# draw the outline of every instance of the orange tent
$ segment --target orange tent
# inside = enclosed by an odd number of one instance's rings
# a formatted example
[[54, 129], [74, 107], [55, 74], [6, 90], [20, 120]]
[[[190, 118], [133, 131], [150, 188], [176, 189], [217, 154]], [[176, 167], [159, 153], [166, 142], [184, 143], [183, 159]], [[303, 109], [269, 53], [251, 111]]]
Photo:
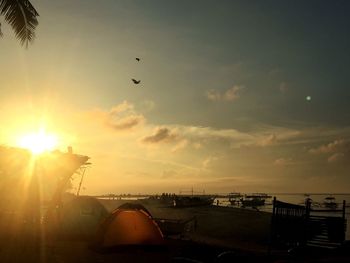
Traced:
[[145, 246], [154, 245], [164, 245], [164, 239], [161, 231], [156, 223], [152, 218], [150, 214], [142, 205], [134, 204], [124, 204], [114, 211], [100, 226], [97, 235], [97, 248], [111, 248], [120, 246], [147, 245]]

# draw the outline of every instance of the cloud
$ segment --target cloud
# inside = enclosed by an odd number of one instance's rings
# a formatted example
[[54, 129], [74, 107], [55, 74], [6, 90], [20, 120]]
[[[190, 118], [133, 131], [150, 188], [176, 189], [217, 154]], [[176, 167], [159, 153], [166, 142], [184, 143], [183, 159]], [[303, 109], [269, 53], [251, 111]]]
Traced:
[[[325, 140], [329, 140], [334, 137], [333, 142], [338, 141], [347, 141], [348, 143], [347, 147], [349, 150], [350, 132], [350, 127], [334, 127], [321, 126], [317, 127], [310, 127], [304, 128], [297, 130], [292, 130], [283, 128], [277, 128], [277, 132], [276, 132], [279, 144], [282, 141], [288, 144], [300, 144], [309, 145], [306, 149], [309, 153], [318, 154], [326, 151], [327, 145], [323, 145], [318, 147], [311, 148], [310, 144], [311, 145], [320, 144], [324, 144]], [[267, 126], [267, 130], [274, 132], [275, 128]], [[305, 125], [304, 123], [300, 123], [301, 126]], [[282, 137], [282, 135], [286, 135], [286, 138]], [[284, 133], [283, 129], [286, 131]]]
[[197, 142], [195, 142], [192, 144], [193, 148], [197, 149], [201, 149], [203, 147], [201, 143]]
[[175, 146], [174, 148], [173, 146], [172, 152], [178, 152], [178, 151], [186, 148], [188, 144], [188, 140], [184, 139], [182, 140], [180, 140]]
[[173, 142], [177, 140], [178, 139], [178, 135], [173, 131], [172, 132], [169, 128], [163, 127], [158, 127], [157, 129], [156, 127], [154, 134], [145, 137], [140, 141], [147, 144], [154, 144], [166, 142]]
[[239, 98], [240, 96], [240, 94], [239, 93], [242, 88], [242, 86], [233, 86], [232, 88], [227, 90], [224, 95], [223, 98], [223, 100], [228, 101], [233, 101]]
[[194, 149], [200, 149], [204, 147], [209, 143], [224, 143], [231, 148], [238, 148], [242, 145], [249, 144], [253, 143], [255, 139], [254, 136], [234, 129], [214, 129], [210, 127], [190, 126], [177, 126], [177, 130], [178, 134], [180, 134], [182, 138], [186, 138], [192, 144]]
[[330, 163], [336, 163], [342, 160], [343, 160], [345, 155], [342, 153], [336, 153], [332, 154], [329, 158], [328, 156], [327, 162]]
[[209, 127], [193, 126], [169, 125], [168, 127], [156, 128], [152, 135], [142, 138], [140, 142], [147, 143], [169, 142], [178, 144], [172, 149], [175, 151], [189, 146], [193, 149], [202, 149], [210, 145], [225, 145], [231, 148], [252, 147], [263, 147], [280, 144], [289, 143], [289, 140], [299, 135], [297, 131], [285, 128], [277, 127], [265, 126], [260, 130], [256, 130], [253, 132], [244, 132], [234, 129], [216, 129]]
[[[334, 151], [329, 153], [343, 152], [347, 157], [348, 150], [350, 145], [346, 146], [345, 140], [336, 140], [326, 145], [311, 149], [308, 145], [324, 140], [325, 137], [329, 138], [334, 136], [332, 131], [323, 128], [323, 130], [316, 128], [299, 130], [276, 126], [257, 124], [248, 131], [242, 131], [234, 129], [217, 129], [210, 127], [195, 126], [178, 125], [177, 124], [157, 127], [150, 125], [145, 126], [145, 131], [149, 130], [147, 135], [147, 133], [140, 138], [141, 143], [150, 145], [163, 144], [170, 144], [170, 152], [177, 152], [184, 149], [204, 152], [214, 147], [225, 147], [226, 150], [233, 149], [263, 147], [280, 147], [289, 145], [295, 147], [291, 145], [304, 145], [307, 151], [311, 153]], [[338, 131], [338, 135], [343, 132], [345, 131]], [[335, 151], [330, 149], [336, 148]]]
[[106, 113], [102, 112], [102, 114], [105, 119], [105, 124], [109, 127], [115, 130], [128, 130], [132, 129], [137, 126], [142, 124], [146, 121], [144, 116], [142, 114], [138, 114], [135, 112], [133, 104], [131, 104], [126, 101], [124, 101], [124, 102], [120, 104], [113, 107], [110, 111]]
[[256, 140], [255, 136], [232, 129], [215, 129], [208, 127], [173, 125], [166, 127], [156, 127], [151, 135], [146, 136], [140, 139], [140, 142], [144, 144], [153, 145], [164, 143], [175, 145], [171, 150], [173, 153], [191, 146], [190, 148], [197, 151], [209, 146], [220, 145], [228, 146], [230, 148], [238, 148], [244, 145], [256, 145]]
[[203, 169], [207, 169], [213, 162], [218, 160], [219, 158], [215, 156], [211, 156], [207, 157], [204, 161], [203, 159], [202, 165]]
[[337, 139], [330, 143], [323, 145], [320, 146], [316, 148], [311, 148], [309, 151], [310, 154], [319, 155], [323, 155], [328, 154], [327, 162], [330, 163], [336, 163], [341, 161], [348, 157], [350, 152], [350, 142], [346, 140], [342, 139]]
[[132, 128], [144, 122], [145, 120], [143, 116], [141, 115], [136, 115], [132, 116], [129, 116], [118, 119], [117, 120], [113, 119], [112, 119], [108, 121], [108, 125], [112, 128], [116, 130], [127, 130]]
[[126, 101], [125, 101], [120, 104], [113, 106], [109, 111], [98, 108], [84, 113], [84, 121], [88, 121], [93, 124], [99, 124], [115, 131], [129, 131], [134, 129], [138, 126], [143, 125], [146, 121], [145, 117], [141, 114], [137, 113], [134, 109], [134, 106]]
[[222, 93], [214, 89], [209, 90], [206, 94], [207, 98], [211, 101], [224, 101], [231, 102], [237, 100], [240, 96], [240, 92], [243, 88], [243, 86], [236, 85]]
[[212, 101], [219, 101], [221, 100], [221, 96], [220, 92], [217, 91], [212, 89], [212, 90], [207, 91], [207, 95], [206, 93], [208, 99]]
[[280, 159], [277, 159], [274, 161], [274, 165], [279, 166], [284, 166], [291, 165], [293, 163], [291, 158], [278, 158]]
[[258, 147], [259, 146], [262, 146], [263, 147], [272, 145], [276, 143], [277, 143], [277, 138], [276, 134], [272, 134], [268, 135], [269, 136], [263, 138], [257, 142]]
[[342, 139], [338, 139], [328, 144], [319, 146], [320, 147], [310, 149], [309, 152], [309, 153], [314, 154], [320, 154], [333, 153], [345, 150], [348, 151], [350, 145], [349, 144], [349, 143]]
[[198, 172], [199, 170], [200, 169], [192, 164], [188, 164], [181, 162], [174, 161], [173, 159], [152, 159], [141, 156], [129, 155], [119, 155], [122, 157], [128, 159], [139, 161], [154, 163], [161, 166], [165, 166], [169, 167], [169, 166], [173, 167], [178, 170], [179, 169], [184, 170], [182, 169], [188, 170], [192, 172]]
[[152, 135], [146, 136], [141, 139], [141, 142], [145, 144], [150, 144], [154, 145], [164, 143], [175, 144], [172, 148], [170, 152], [175, 153], [186, 148], [189, 144], [189, 140], [185, 138], [184, 137], [182, 133], [181, 135], [176, 127], [172, 128], [164, 127], [156, 127]]
[[110, 111], [111, 114], [117, 114], [123, 112], [130, 111], [128, 110], [133, 110], [134, 108], [133, 104], [128, 103], [127, 101], [123, 101], [123, 102], [117, 105], [113, 106], [111, 110]]
[[249, 150], [264, 147], [274, 147], [275, 151], [281, 147], [290, 147], [294, 149], [298, 146], [301, 150], [304, 146], [304, 151], [312, 153], [329, 151], [335, 147], [338, 149], [327, 154], [338, 153], [343, 153], [345, 157], [349, 156], [349, 147], [344, 146], [340, 147], [340, 145], [346, 145], [347, 138], [335, 140], [333, 142], [310, 149], [310, 146], [325, 140], [325, 138], [339, 137], [345, 134], [345, 130], [339, 130], [337, 134], [332, 130], [325, 128], [309, 128], [300, 130], [256, 123], [249, 131], [242, 131], [234, 129], [216, 129], [212, 127], [193, 126], [181, 125], [176, 124], [164, 126], [154, 126], [149, 124], [144, 126], [143, 135], [139, 136], [139, 141], [142, 145], [167, 147], [167, 151], [174, 153], [181, 151], [186, 151], [186, 153], [195, 153], [200, 154], [214, 150], [233, 151], [237, 149]]

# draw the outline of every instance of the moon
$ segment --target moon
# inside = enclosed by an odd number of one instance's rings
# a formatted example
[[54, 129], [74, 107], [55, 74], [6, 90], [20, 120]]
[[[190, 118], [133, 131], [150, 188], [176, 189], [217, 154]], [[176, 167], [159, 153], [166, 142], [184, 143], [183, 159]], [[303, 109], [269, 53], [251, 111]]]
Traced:
[[306, 100], [309, 101], [311, 101], [311, 96], [306, 96]]

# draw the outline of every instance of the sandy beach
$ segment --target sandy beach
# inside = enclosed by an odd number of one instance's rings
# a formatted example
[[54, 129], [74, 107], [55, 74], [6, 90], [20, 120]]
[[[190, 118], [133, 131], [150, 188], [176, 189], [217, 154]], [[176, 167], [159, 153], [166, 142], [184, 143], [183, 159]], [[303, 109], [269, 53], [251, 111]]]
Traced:
[[[286, 254], [275, 253], [268, 257], [268, 243], [270, 230], [271, 214], [253, 210], [216, 206], [203, 206], [183, 208], [163, 207], [156, 204], [139, 200], [132, 201], [99, 199], [100, 203], [110, 212], [127, 202], [140, 203], [149, 211], [155, 219], [186, 220], [192, 218], [197, 219], [196, 228], [182, 236], [166, 238], [164, 247], [160, 249], [130, 248], [123, 248], [112, 253], [101, 253], [91, 249], [89, 240], [58, 239], [50, 244], [42, 242], [39, 247], [30, 236], [12, 240], [1, 239], [0, 256], [5, 262], [24, 262], [28, 263], [35, 262], [71, 263], [82, 262], [88, 263], [137, 262], [197, 262], [208, 263], [217, 262], [217, 256], [223, 253], [231, 253], [235, 262], [278, 262], [349, 262], [347, 256], [331, 255], [324, 257], [320, 257], [313, 255], [309, 259], [293, 260]], [[176, 261], [176, 259], [189, 258], [196, 261]], [[221, 262], [233, 262], [227, 260]]]
[[[180, 257], [190, 258], [202, 262], [214, 262], [217, 256], [226, 251], [235, 251], [235, 253], [243, 254], [245, 258], [252, 256], [262, 262], [269, 262], [266, 257], [267, 253], [267, 247], [270, 225], [270, 215], [269, 213], [243, 209], [214, 206], [203, 206], [183, 208], [165, 207], [140, 200], [136, 201], [112, 200], [101, 199], [99, 200], [104, 206], [110, 212], [126, 202], [139, 203], [145, 206], [154, 218], [161, 219], [186, 220], [195, 217], [197, 221], [197, 226], [195, 230], [188, 233], [180, 239], [173, 239], [171, 238], [166, 240], [166, 247], [164, 251], [149, 251], [137, 250], [132, 253], [121, 251], [117, 253], [107, 254], [101, 254], [95, 253], [87, 248], [87, 244], [83, 242], [69, 242], [69, 249], [66, 242], [58, 242], [55, 250], [54, 255], [51, 259], [57, 262], [78, 262], [83, 258], [87, 262], [113, 262], [117, 259], [121, 262], [172, 262], [173, 258]], [[70, 255], [69, 250], [75, 250], [74, 255]]]
[[195, 217], [197, 221], [195, 230], [188, 233], [180, 239], [167, 239], [165, 248], [160, 251], [146, 251], [142, 249], [138, 249], [134, 251], [118, 251], [118, 253], [106, 254], [97, 253], [89, 248], [89, 242], [78, 240], [56, 240], [52, 246], [47, 244], [42, 244], [40, 248], [33, 246], [30, 239], [23, 239], [23, 243], [13, 243], [3, 240], [0, 252], [1, 258], [6, 259], [6, 262], [36, 262], [39, 260], [46, 262], [58, 262], [62, 263], [79, 262], [117, 262], [151, 262], [146, 259], [151, 257], [153, 262], [169, 262], [176, 257], [185, 257], [194, 258], [203, 262], [213, 262], [218, 254], [228, 250], [234, 250], [249, 254], [260, 255], [266, 255], [270, 220], [270, 215], [267, 213], [234, 208], [221, 207], [215, 206], [205, 206], [184, 208], [164, 207], [139, 201], [111, 200], [104, 200], [100, 199], [100, 201], [106, 209], [110, 212], [127, 202], [142, 203], [154, 218], [163, 219], [184, 220]]
[[[153, 205], [147, 202], [138, 201], [131, 201], [141, 203], [148, 209], [154, 218], [171, 219], [188, 219], [196, 217], [197, 221], [197, 229], [187, 237], [192, 240], [207, 244], [224, 246], [230, 248], [237, 248], [252, 251], [267, 252], [267, 247], [270, 227], [271, 215], [270, 213], [256, 211], [252, 210], [229, 207], [213, 206], [201, 206], [185, 208], [163, 207], [157, 205]], [[111, 211], [127, 201], [122, 200], [99, 200], [105, 206], [108, 211]]]

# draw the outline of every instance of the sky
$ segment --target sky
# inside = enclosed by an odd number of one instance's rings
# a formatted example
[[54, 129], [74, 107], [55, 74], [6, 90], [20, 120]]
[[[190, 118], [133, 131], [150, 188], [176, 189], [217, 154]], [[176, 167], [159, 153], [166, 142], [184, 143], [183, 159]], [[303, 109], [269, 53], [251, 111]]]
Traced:
[[[84, 180], [83, 194], [177, 192], [192, 188], [209, 193], [250, 192], [296, 192], [303, 193], [328, 192], [349, 193], [350, 179], [350, 95], [348, 71], [350, 67], [350, 3], [346, 1], [160, 1], [117, 1], [67, 0], [55, 1], [31, 0], [40, 15], [35, 41], [26, 49], [19, 44], [9, 26], [1, 20], [4, 35], [0, 40], [1, 49], [0, 144], [15, 146], [20, 136], [43, 127], [47, 132], [57, 134], [59, 142], [58, 148], [64, 152], [71, 145], [74, 152], [91, 157], [91, 165]], [[131, 82], [132, 78], [142, 81], [137, 86]], [[74, 177], [75, 185], [80, 178]]]

